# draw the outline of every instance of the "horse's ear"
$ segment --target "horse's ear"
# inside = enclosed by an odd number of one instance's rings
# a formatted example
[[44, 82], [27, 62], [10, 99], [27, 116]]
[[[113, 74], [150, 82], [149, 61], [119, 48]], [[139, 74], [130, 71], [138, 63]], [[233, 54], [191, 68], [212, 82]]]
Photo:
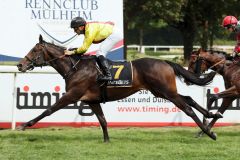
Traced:
[[198, 54], [202, 52], [202, 48], [199, 48], [197, 52]]
[[39, 39], [39, 43], [43, 43], [43, 38], [41, 34], [40, 33]]

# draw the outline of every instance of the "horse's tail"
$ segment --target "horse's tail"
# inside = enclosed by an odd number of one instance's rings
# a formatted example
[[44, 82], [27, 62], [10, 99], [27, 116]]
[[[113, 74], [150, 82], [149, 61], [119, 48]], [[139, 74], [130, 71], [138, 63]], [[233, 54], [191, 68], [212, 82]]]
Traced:
[[213, 79], [216, 74], [216, 72], [212, 72], [208, 74], [207, 75], [206, 77], [202, 78], [197, 77], [197, 75], [187, 70], [180, 65], [169, 61], [164, 61], [167, 63], [173, 68], [175, 73], [177, 77], [183, 78], [185, 79], [185, 83], [190, 83], [202, 86], [206, 85], [212, 82]]

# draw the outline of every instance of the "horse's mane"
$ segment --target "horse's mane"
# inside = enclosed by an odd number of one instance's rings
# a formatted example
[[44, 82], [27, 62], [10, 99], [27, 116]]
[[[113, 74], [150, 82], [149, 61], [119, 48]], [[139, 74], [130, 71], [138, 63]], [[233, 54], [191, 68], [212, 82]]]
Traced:
[[[231, 55], [224, 51], [216, 50], [212, 49], [208, 49], [206, 50], [202, 50], [203, 52], [207, 52], [211, 54], [214, 54], [215, 53], [223, 55], [226, 59], [230, 59]], [[198, 51], [196, 50], [191, 53], [198, 53]]]
[[[70, 58], [72, 58], [77, 61], [80, 59], [84, 59], [87, 60], [87, 59], [91, 60], [96, 58], [95, 54], [94, 56], [85, 55], [81, 55], [75, 54], [70, 56], [72, 57]], [[62, 52], [67, 49], [66, 47], [55, 45], [57, 44], [47, 42], [45, 41], [41, 42], [48, 45], [51, 45], [49, 46], [53, 47], [61, 52]]]
[[55, 45], [57, 44], [46, 42], [47, 41], [43, 41], [43, 43], [51, 46], [59, 50], [61, 50], [61, 51], [66, 49], [66, 47]]
[[226, 52], [225, 51], [213, 50], [207, 50], [207, 52], [211, 53], [209, 54], [214, 54], [215, 53], [223, 55], [225, 58], [225, 59], [230, 60], [232, 60], [232, 56]]
[[228, 56], [227, 52], [223, 51], [216, 50], [210, 49], [208, 50], [206, 50], [206, 52], [210, 52], [211, 54], [215, 53], [220, 54], [224, 54], [222, 55]]

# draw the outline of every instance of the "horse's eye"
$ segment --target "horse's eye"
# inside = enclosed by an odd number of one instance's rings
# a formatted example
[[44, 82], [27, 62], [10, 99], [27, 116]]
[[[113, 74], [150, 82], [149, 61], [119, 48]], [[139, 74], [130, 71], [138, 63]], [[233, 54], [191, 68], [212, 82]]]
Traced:
[[37, 49], [35, 48], [34, 47], [32, 51], [34, 52], [37, 52]]

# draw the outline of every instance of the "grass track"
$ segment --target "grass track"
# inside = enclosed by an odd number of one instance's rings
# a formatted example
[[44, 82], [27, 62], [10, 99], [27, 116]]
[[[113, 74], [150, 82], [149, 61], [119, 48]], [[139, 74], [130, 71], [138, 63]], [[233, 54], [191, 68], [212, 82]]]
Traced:
[[206, 136], [199, 139], [194, 137], [199, 128], [191, 127], [172, 127], [150, 128], [109, 128], [110, 139], [110, 143], [103, 143], [101, 128], [96, 127], [82, 128], [56, 128], [34, 129], [29, 129], [23, 132], [7, 130], [0, 130], [0, 160], [79, 160], [77, 159], [86, 160], [161, 160], [233, 160], [240, 159], [240, 126], [232, 126], [230, 127], [223, 127], [215, 128], [214, 130], [218, 135], [217, 141], [212, 140]]

